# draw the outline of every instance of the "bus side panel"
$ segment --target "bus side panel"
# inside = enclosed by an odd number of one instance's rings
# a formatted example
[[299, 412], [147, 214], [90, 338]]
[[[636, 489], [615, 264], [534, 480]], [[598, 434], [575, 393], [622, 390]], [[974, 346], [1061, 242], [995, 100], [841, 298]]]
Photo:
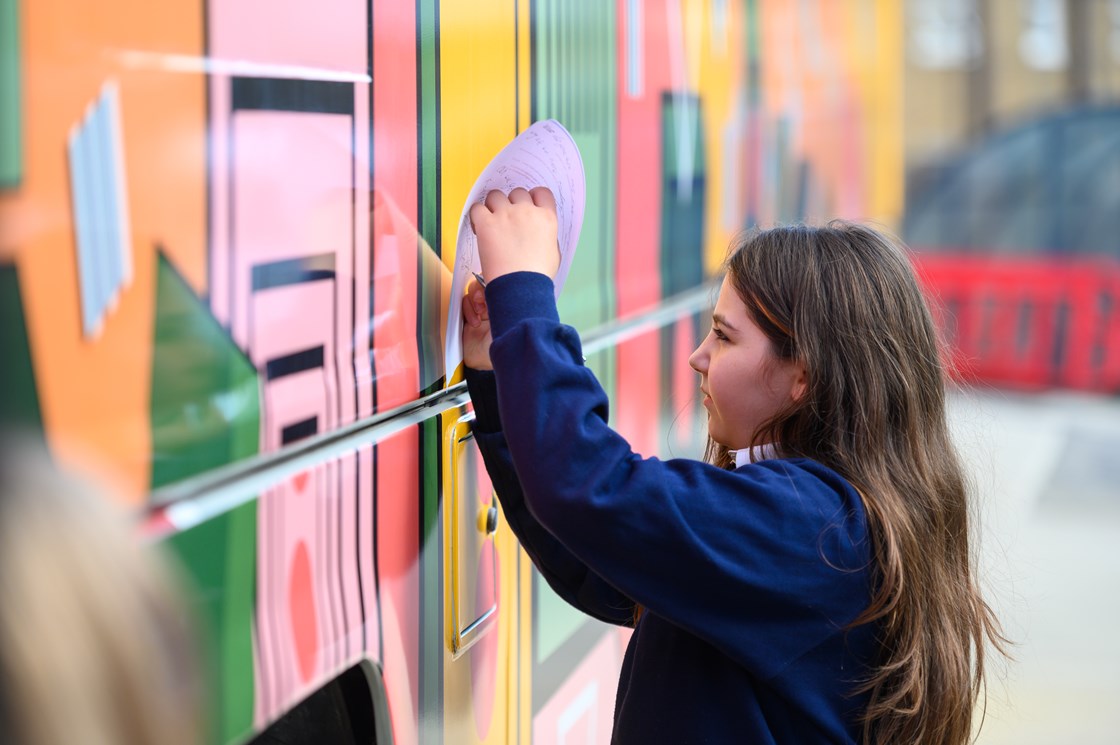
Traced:
[[[20, 417], [37, 422], [60, 464], [90, 465], [136, 509], [152, 491], [328, 433], [438, 390], [456, 222], [474, 175], [503, 144], [534, 119], [556, 117], [572, 131], [584, 154], [590, 207], [561, 312], [582, 331], [652, 307], [714, 274], [733, 233], [751, 225], [835, 215], [895, 218], [901, 198], [897, 44], [902, 19], [896, 3], [681, 0], [445, 2], [212, 0], [148, 5], [111, 0], [96, 7], [39, 0], [2, 6], [20, 24], [18, 58], [3, 56], [1, 74], [18, 74], [22, 155], [0, 187], [0, 274], [5, 296], [3, 352], [18, 361]], [[214, 739], [242, 740], [361, 659], [381, 664], [397, 741], [552, 741], [567, 731], [603, 734], [626, 634], [586, 620], [549, 593], [505, 530], [478, 539], [451, 572], [450, 504], [476, 506], [454, 490], [466, 483], [446, 442], [460, 409], [282, 479], [240, 505], [170, 537], [198, 591], [200, 615], [214, 654]], [[700, 313], [589, 356], [612, 398], [612, 421], [643, 455], [698, 454], [701, 425], [687, 355], [704, 333]], [[497, 593], [499, 623], [462, 656], [448, 642], [451, 583], [463, 581], [478, 605]]]
[[[441, 497], [438, 508], [442, 552], [438, 579], [442, 589], [437, 637], [443, 648], [435, 661], [441, 666], [442, 720], [440, 733], [446, 743], [509, 743], [508, 720], [509, 690], [518, 684], [510, 680], [511, 614], [515, 589], [510, 572], [515, 566], [499, 536], [482, 532], [478, 527], [479, 512], [488, 509], [493, 495], [479, 457], [469, 438], [469, 427], [460, 420], [465, 412], [456, 408], [440, 418]], [[519, 45], [529, 45], [529, 38], [518, 34], [519, 7], [509, 0], [444, 0], [439, 6], [440, 228], [440, 256], [446, 267], [454, 267], [459, 229], [470, 230], [469, 225], [459, 225], [465, 200], [482, 168], [519, 132], [519, 76], [530, 74], [519, 53]], [[455, 632], [478, 624], [458, 642]], [[464, 652], [452, 649], [457, 644], [471, 644]]]

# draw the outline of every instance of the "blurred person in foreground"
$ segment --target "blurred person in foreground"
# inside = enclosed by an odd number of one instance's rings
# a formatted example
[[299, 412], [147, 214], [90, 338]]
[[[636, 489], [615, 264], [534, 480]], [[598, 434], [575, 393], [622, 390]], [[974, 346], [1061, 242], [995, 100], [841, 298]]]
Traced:
[[189, 618], [175, 578], [153, 546], [144, 546], [128, 518], [86, 484], [54, 468], [43, 446], [0, 432], [0, 740], [11, 745], [54, 745], [59, 742], [95, 745], [190, 745], [201, 741], [200, 694]]

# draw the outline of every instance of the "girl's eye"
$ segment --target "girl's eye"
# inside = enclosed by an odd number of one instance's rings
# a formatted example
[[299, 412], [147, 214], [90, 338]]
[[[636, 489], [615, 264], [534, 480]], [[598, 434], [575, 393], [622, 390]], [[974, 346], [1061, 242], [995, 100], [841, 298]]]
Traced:
[[718, 340], [725, 341], [729, 339], [718, 327], [713, 327], [712, 332]]

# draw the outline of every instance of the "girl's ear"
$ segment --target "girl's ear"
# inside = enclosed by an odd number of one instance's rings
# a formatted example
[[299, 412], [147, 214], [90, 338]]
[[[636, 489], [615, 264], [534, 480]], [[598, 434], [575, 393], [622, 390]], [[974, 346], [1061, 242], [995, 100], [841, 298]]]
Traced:
[[792, 400], [796, 402], [801, 400], [808, 392], [808, 381], [806, 372], [804, 366], [801, 362], [792, 362], [792, 368], [791, 389], [790, 394]]

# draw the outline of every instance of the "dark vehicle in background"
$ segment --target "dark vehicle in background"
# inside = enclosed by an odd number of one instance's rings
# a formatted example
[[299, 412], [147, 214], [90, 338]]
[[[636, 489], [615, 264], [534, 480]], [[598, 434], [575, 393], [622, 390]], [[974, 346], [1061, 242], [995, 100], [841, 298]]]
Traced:
[[902, 228], [904, 239], [916, 252], [919, 273], [933, 299], [957, 374], [966, 381], [1029, 389], [1068, 388], [1109, 393], [1120, 393], [1120, 106], [1068, 109], [991, 136], [911, 181]]

